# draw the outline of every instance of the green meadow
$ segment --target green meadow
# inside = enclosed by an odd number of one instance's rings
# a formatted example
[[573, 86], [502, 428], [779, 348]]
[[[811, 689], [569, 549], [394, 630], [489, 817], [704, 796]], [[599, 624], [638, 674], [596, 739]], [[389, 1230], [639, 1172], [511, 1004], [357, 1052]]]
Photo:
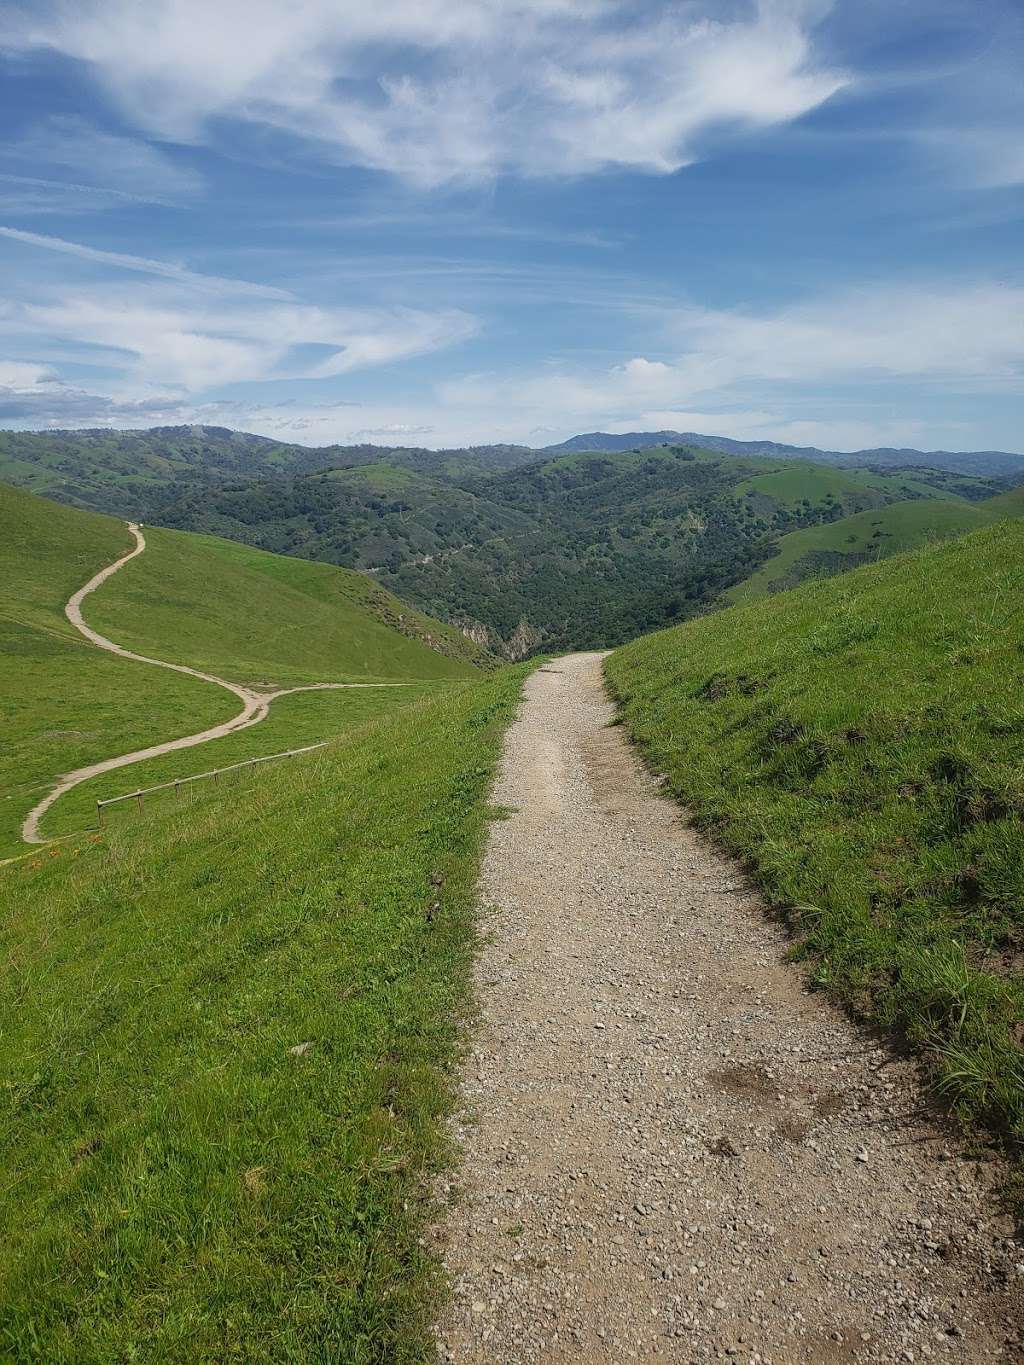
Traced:
[[976, 503], [954, 498], [923, 498], [876, 507], [834, 521], [792, 531], [779, 539], [777, 551], [755, 573], [722, 595], [727, 602], [747, 602], [764, 594], [792, 587], [807, 577], [828, 575], [911, 548], [978, 529], [1012, 514], [986, 502]]
[[60, 774], [95, 761], [227, 720], [238, 708], [235, 697], [199, 681], [106, 654], [82, 638], [64, 617], [64, 603], [95, 571], [132, 548], [127, 527], [111, 518], [66, 507], [0, 485], [0, 691], [4, 742], [0, 748], [0, 858], [23, 850], [19, 832], [23, 817]]
[[441, 1279], [420, 1239], [432, 1210], [429, 1176], [449, 1155], [443, 1120], [452, 1105], [452, 1070], [468, 1000], [476, 870], [488, 816], [487, 789], [525, 669], [464, 682], [355, 727], [318, 754], [290, 761], [235, 795], [55, 847], [0, 871], [0, 934], [6, 967], [0, 988], [5, 1067], [0, 1146], [0, 1355], [5, 1361], [84, 1365], [146, 1359], [172, 1362], [279, 1361], [412, 1362], [432, 1359], [431, 1318]]
[[[494, 661], [451, 628], [415, 612], [360, 575], [330, 566], [277, 556], [207, 536], [146, 528], [147, 549], [87, 598], [82, 611], [95, 630], [137, 652], [203, 669], [240, 682], [292, 686], [317, 681], [447, 681], [474, 675]], [[105, 653], [83, 638], [64, 617], [64, 603], [93, 573], [131, 549], [132, 539], [124, 523], [0, 485], [0, 685], [5, 743], [0, 751], [0, 858], [21, 852], [20, 822], [60, 775], [92, 762], [206, 728], [234, 716], [238, 700], [214, 685]], [[327, 737], [371, 707], [398, 704], [400, 689], [386, 689], [372, 702], [344, 704], [327, 694], [305, 704], [281, 699], [266, 722], [224, 742], [228, 762]], [[131, 767], [114, 773], [84, 801], [78, 792], [53, 807], [45, 833], [67, 832], [98, 795], [111, 795], [140, 785], [144, 776]], [[214, 760], [203, 745], [150, 772], [174, 778], [206, 769]]]
[[[435, 682], [388, 687], [293, 693], [274, 701], [267, 718], [258, 725], [187, 750], [171, 753], [99, 775], [71, 790], [55, 804], [44, 823], [44, 831], [53, 838], [93, 829], [97, 823], [96, 802], [256, 758], [317, 743], [397, 712], [426, 698], [440, 695], [444, 685]], [[118, 804], [103, 811], [103, 825], [144, 825], [152, 815], [180, 805], [209, 800], [234, 800], [236, 789], [251, 782], [278, 781], [278, 772], [259, 766], [219, 777], [216, 784], [209, 780], [183, 784], [177, 793], [172, 789], [144, 797], [141, 813], [135, 800]]]
[[[286, 686], [316, 681], [376, 681], [400, 678], [449, 678], [470, 676], [484, 654], [452, 628], [401, 606], [391, 595], [378, 591], [381, 601], [375, 615], [373, 585], [349, 570], [266, 552], [215, 537], [144, 526], [147, 550], [117, 573], [86, 603], [87, 620], [100, 632], [135, 651], [197, 667], [235, 681]], [[405, 636], [378, 613], [387, 606], [417, 635]], [[451, 651], [450, 655], [430, 648], [422, 637], [428, 634]]]

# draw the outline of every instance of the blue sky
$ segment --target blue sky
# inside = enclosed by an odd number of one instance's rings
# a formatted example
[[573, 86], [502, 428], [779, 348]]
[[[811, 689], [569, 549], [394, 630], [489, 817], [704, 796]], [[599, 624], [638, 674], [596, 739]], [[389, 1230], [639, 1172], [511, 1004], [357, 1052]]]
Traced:
[[1024, 449], [1024, 12], [1017, 0], [513, 0], [296, 0], [31, 0], [0, 11], [0, 264], [0, 425], [28, 428], [211, 422], [312, 444], [364, 441], [435, 446], [504, 441], [543, 445], [581, 430], [670, 427], [847, 449], [876, 445]]

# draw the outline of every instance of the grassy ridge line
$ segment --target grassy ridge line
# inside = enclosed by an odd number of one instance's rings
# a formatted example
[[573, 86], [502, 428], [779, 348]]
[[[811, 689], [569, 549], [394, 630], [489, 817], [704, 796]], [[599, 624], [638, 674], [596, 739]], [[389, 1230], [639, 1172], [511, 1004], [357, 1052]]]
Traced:
[[486, 797], [505, 727], [515, 712], [525, 668], [462, 684], [348, 735], [319, 756], [295, 760], [246, 792], [235, 808], [216, 802], [99, 843], [76, 844], [0, 871], [0, 939], [9, 968], [0, 983], [0, 1024], [5, 1042], [0, 1171], [0, 1354], [7, 1361], [82, 1365], [130, 1360], [409, 1362], [431, 1358], [430, 1321], [440, 1273], [418, 1241], [428, 1209], [428, 1175], [447, 1155], [443, 1123], [454, 1093], [451, 1072], [469, 988], [476, 873], [486, 825]]
[[976, 502], [948, 495], [898, 502], [847, 516], [838, 520], [795, 530], [779, 538], [776, 553], [745, 580], [723, 593], [725, 602], [747, 602], [766, 593], [793, 587], [798, 581], [855, 568], [860, 564], [978, 529], [1003, 519], [1024, 515], [1024, 499], [1019, 491]]
[[1019, 1143], [1024, 1137], [1024, 664], [1024, 525], [1009, 522], [635, 641], [607, 659], [607, 675], [629, 728], [651, 764], [726, 846], [753, 865], [773, 902], [785, 908], [814, 964], [813, 981], [865, 1016], [906, 1036], [927, 1055], [941, 1089], [963, 1113], [986, 1121]]

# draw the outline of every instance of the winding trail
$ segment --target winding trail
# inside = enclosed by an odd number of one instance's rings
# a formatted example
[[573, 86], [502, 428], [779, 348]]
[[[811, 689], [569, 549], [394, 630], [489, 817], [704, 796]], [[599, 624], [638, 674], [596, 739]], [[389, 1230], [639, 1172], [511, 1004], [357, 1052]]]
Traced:
[[94, 776], [168, 753], [193, 747], [255, 725], [265, 719], [273, 701], [283, 696], [306, 691], [410, 686], [412, 683], [316, 683], [278, 689], [260, 689], [238, 684], [188, 666], [157, 659], [131, 651], [106, 638], [87, 624], [82, 615], [82, 602], [126, 564], [145, 551], [146, 542], [140, 526], [129, 521], [128, 528], [136, 541], [133, 549], [97, 573], [67, 601], [65, 608], [66, 618], [84, 637], [99, 648], [126, 659], [174, 671], [220, 687], [234, 694], [242, 703], [242, 709], [229, 720], [197, 733], [161, 743], [82, 767], [62, 776], [48, 794], [32, 808], [22, 824], [22, 839], [28, 843], [37, 845], [48, 841], [39, 831], [40, 820], [57, 800], [71, 789]]
[[741, 1365], [839, 1365], [938, 1361], [969, 1365], [1024, 1360], [1024, 1251], [991, 1196], [1000, 1170], [930, 1122], [914, 1070], [806, 988], [803, 974], [786, 960], [789, 941], [736, 865], [716, 853], [638, 763], [604, 691], [599, 654], [558, 658], [528, 678], [520, 716], [509, 731], [494, 801], [513, 814], [492, 824], [482, 877], [484, 941], [475, 972], [480, 1021], [462, 1075], [461, 1168], [439, 1192], [452, 1198], [434, 1237], [452, 1278], [453, 1296], [437, 1329], [443, 1358], [459, 1365], [613, 1365], [651, 1357], [686, 1365], [725, 1360]]

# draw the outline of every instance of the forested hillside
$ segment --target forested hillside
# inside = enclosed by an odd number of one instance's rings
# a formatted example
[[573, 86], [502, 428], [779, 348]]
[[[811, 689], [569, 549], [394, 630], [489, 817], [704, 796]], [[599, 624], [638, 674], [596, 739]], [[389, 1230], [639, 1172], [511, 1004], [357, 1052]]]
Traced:
[[542, 453], [550, 455], [583, 450], [613, 452], [656, 444], [686, 443], [727, 454], [790, 460], [795, 459], [852, 468], [893, 469], [919, 466], [987, 477], [1024, 477], [1024, 454], [997, 450], [967, 451], [923, 451], [911, 448], [879, 447], [846, 452], [812, 447], [803, 447], [767, 440], [742, 441], [727, 437], [669, 430], [654, 432], [609, 433], [595, 432], [577, 435], [561, 443], [546, 447]]
[[[1008, 479], [923, 467], [892, 469], [844, 468], [758, 454], [732, 455], [676, 442], [606, 453], [584, 451], [546, 457], [517, 446], [437, 451], [362, 446], [307, 449], [219, 428], [185, 427], [139, 432], [0, 433], [0, 475], [54, 498], [183, 530], [207, 532], [278, 553], [362, 570], [404, 600], [460, 627], [481, 643], [513, 659], [540, 648], [600, 647], [702, 613], [765, 566], [771, 585], [855, 565], [885, 548], [886, 531], [836, 541], [840, 522], [898, 504], [931, 508], [908, 518], [923, 537], [982, 524], [976, 506], [1008, 488]], [[812, 537], [806, 550], [788, 540], [782, 552], [779, 539], [803, 532]], [[813, 537], [825, 533], [826, 553]]]

